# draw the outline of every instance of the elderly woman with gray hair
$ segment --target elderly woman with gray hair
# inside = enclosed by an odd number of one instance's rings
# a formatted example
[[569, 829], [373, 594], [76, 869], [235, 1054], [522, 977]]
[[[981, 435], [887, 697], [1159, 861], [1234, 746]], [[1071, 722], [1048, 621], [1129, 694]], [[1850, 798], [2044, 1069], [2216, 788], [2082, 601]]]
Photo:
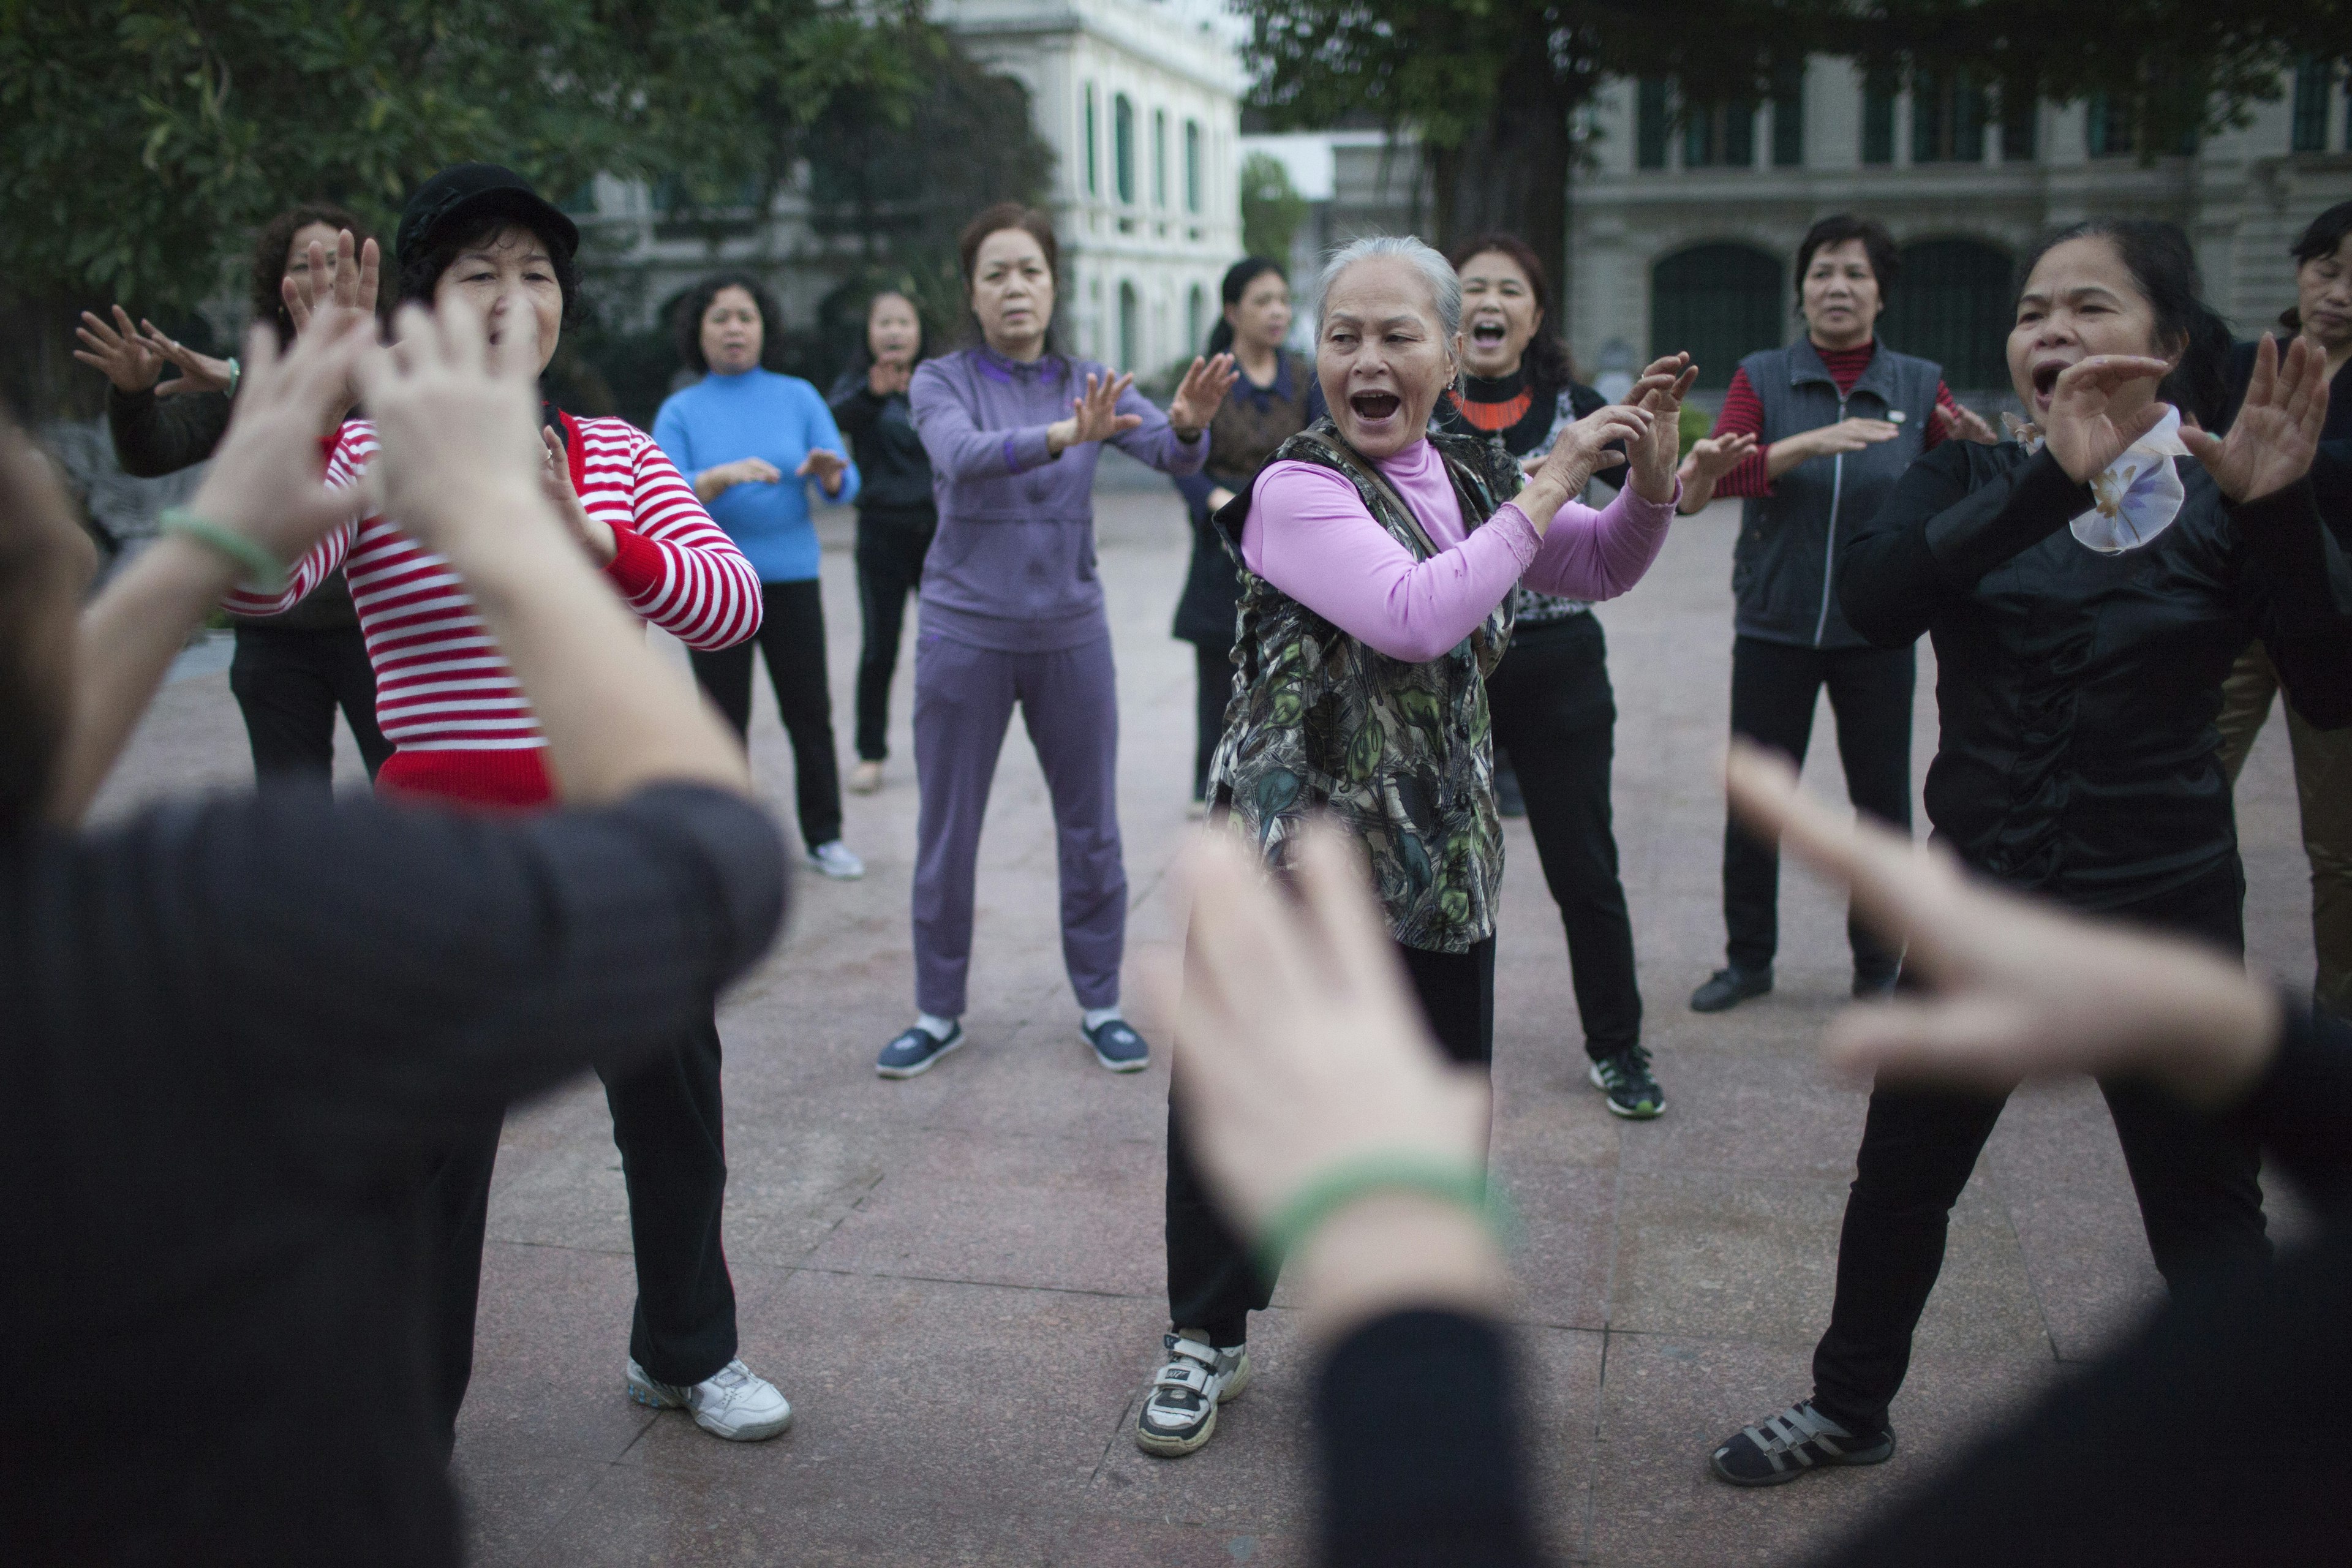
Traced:
[[[1282, 873], [1310, 816], [1327, 815], [1366, 851], [1388, 925], [1430, 1027], [1454, 1060], [1485, 1066], [1492, 1058], [1495, 912], [1503, 864], [1485, 678], [1507, 646], [1516, 586], [1595, 601], [1622, 595], [1645, 574], [1663, 543], [1677, 496], [1678, 401], [1694, 378], [1684, 354], [1653, 363], [1627, 397], [1570, 426], [1530, 479], [1491, 442], [1428, 431], [1431, 411], [1461, 366], [1461, 285], [1444, 256], [1414, 238], [1360, 239], [1329, 258], [1318, 291], [1317, 375], [1330, 415], [1291, 439], [1213, 521], [1242, 569], [1236, 688], [1209, 778], [1213, 816]], [[1171, 1330], [1135, 1433], [1144, 1452], [1172, 1457], [1195, 1451], [1212, 1436], [1218, 1405], [1247, 1385], [1246, 1314], [1269, 1303], [1273, 1283], [1212, 1205], [1186, 1145], [1181, 1116], [1171, 1102], [1166, 1205]], [[1630, 461], [1629, 483], [1599, 512], [1572, 500], [1594, 471]]]

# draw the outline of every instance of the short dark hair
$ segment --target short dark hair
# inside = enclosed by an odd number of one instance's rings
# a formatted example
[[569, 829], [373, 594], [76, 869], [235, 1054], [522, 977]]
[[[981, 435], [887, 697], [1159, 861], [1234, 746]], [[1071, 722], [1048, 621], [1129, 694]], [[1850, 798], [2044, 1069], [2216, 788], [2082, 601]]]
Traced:
[[293, 238], [301, 229], [317, 225], [352, 232], [360, 246], [376, 236], [365, 222], [345, 207], [329, 202], [314, 201], [299, 204], [272, 216], [257, 234], [251, 263], [249, 298], [253, 321], [275, 322], [281, 346], [291, 343], [295, 329], [283, 301], [282, 286]]
[[1528, 279], [1541, 320], [1523, 353], [1523, 365], [1529, 385], [1539, 394], [1556, 394], [1579, 381], [1569, 351], [1559, 336], [1557, 315], [1546, 269], [1536, 251], [1522, 237], [1505, 231], [1491, 231], [1472, 237], [1454, 247], [1447, 258], [1458, 273], [1468, 261], [1482, 253], [1492, 252], [1508, 256]]
[[[1269, 258], [1254, 255], [1246, 257], [1230, 266], [1221, 279], [1220, 296], [1223, 306], [1236, 306], [1242, 302], [1251, 286], [1259, 277], [1271, 273], [1287, 281], [1286, 272], [1278, 263]], [[1205, 356], [1212, 357], [1230, 351], [1236, 338], [1235, 330], [1221, 310], [1202, 350]]]
[[[1058, 243], [1049, 215], [1016, 201], [995, 202], [977, 214], [958, 235], [959, 272], [968, 295], [975, 280], [978, 250], [991, 234], [1015, 229], [1027, 233], [1038, 243], [1055, 289], [1056, 308], [1047, 324], [1047, 347], [1050, 353], [1059, 335], [1063, 312], [1059, 307], [1061, 282]], [[967, 310], [967, 334], [974, 343], [985, 341], [975, 317]]]
[[740, 289], [749, 295], [761, 320], [762, 333], [761, 366], [773, 371], [782, 367], [781, 309], [763, 281], [749, 271], [729, 270], [706, 276], [681, 296], [677, 306], [674, 325], [677, 352], [684, 365], [698, 374], [709, 373], [709, 364], [700, 344], [701, 319], [719, 292], [730, 288]]
[[[2296, 267], [2334, 255], [2348, 235], [2352, 237], [2352, 200], [2326, 208], [2312, 220], [2289, 249]], [[2290, 333], [2301, 332], [2299, 307], [2291, 305], [2279, 317], [2280, 325]]]
[[1798, 296], [1801, 300], [1803, 280], [1818, 251], [1858, 239], [1862, 241], [1883, 303], [1889, 296], [1901, 270], [1899, 249], [1885, 227], [1877, 221], [1841, 213], [1816, 221], [1801, 242], [1796, 257], [1795, 281]]
[[2159, 386], [2159, 395], [2208, 429], [2218, 428], [2227, 415], [2230, 396], [2228, 366], [2234, 335], [2203, 298], [2201, 275], [2187, 236], [2176, 224], [2155, 219], [2101, 217], [2071, 224], [2048, 234], [2023, 260], [2018, 277], [2020, 296], [2038, 262], [2058, 245], [2080, 238], [2103, 238], [2111, 244], [2154, 314], [2157, 353], [2180, 352], [2180, 363]]
[[399, 261], [397, 295], [402, 301], [415, 300], [430, 307], [439, 279], [459, 254], [489, 242], [508, 227], [520, 226], [530, 230], [545, 247], [563, 300], [562, 322], [569, 325], [577, 319], [582, 279], [572, 249], [553, 227], [527, 207], [492, 205], [473, 215], [473, 222], [446, 225], [414, 255], [404, 255]]

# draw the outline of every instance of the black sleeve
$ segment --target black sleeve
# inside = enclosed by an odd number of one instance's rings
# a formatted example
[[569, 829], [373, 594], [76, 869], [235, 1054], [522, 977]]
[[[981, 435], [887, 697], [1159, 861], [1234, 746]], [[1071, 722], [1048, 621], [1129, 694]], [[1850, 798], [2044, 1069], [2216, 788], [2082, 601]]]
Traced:
[[1321, 1370], [1315, 1394], [1315, 1425], [1322, 1481], [1322, 1562], [1354, 1568], [1529, 1568], [1542, 1561], [1529, 1516], [1507, 1347], [1496, 1324], [1450, 1312], [1418, 1309], [1392, 1314], [1359, 1328], [1335, 1349]]
[[1839, 603], [1850, 624], [1874, 645], [1889, 647], [1906, 647], [1922, 635], [1949, 603], [1968, 594], [1987, 572], [2053, 532], [2094, 503], [2089, 487], [2069, 479], [2046, 449], [1971, 488], [1969, 443], [1945, 442], [1913, 463], [1874, 518], [1848, 544], [1838, 567]]
[[2239, 1114], [2308, 1195], [2321, 1202], [2338, 1203], [2352, 1196], [2352, 1024], [2310, 1006], [2307, 997], [2290, 993], [2285, 997], [2286, 1022], [2276, 1054], [2263, 1079]]
[[884, 402], [874, 395], [863, 375], [845, 373], [835, 383], [828, 398], [828, 406], [837, 426], [845, 437], [862, 436], [873, 430]]
[[169, 399], [158, 398], [152, 389], [128, 395], [109, 384], [108, 419], [118, 458], [125, 472], [136, 478], [158, 478], [208, 459], [225, 433], [229, 418], [230, 398], [217, 392], [183, 394]]
[[124, 915], [145, 925], [167, 989], [258, 1100], [277, 1096], [308, 1145], [348, 1162], [411, 1145], [420, 1130], [461, 1123], [594, 1063], [627, 1060], [675, 1044], [690, 1026], [707, 1021], [718, 991], [764, 952], [782, 919], [783, 846], [766, 812], [739, 796], [700, 786], [665, 785], [608, 807], [504, 818], [283, 790], [162, 810], [126, 831], [122, 852], [148, 890]]
[[[2307, 478], [2250, 504], [2224, 503], [2245, 552], [2239, 581], [2244, 605], [2280, 675], [2287, 698], [2308, 721], [2326, 730], [2352, 725], [2352, 553], [2345, 537], [2323, 520], [2313, 479]], [[2338, 516], [2352, 523], [2352, 511]]]

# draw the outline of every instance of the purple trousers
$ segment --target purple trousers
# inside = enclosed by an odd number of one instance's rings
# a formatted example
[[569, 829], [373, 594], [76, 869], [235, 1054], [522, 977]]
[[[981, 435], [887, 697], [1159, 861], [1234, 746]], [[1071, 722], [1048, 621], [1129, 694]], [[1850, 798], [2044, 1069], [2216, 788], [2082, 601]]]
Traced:
[[1118, 721], [1114, 664], [1109, 638], [1051, 652], [1011, 652], [978, 647], [927, 631], [919, 636], [915, 668], [914, 740], [919, 794], [919, 847], [911, 900], [919, 1010], [954, 1018], [965, 1012], [973, 927], [977, 850], [990, 790], [1013, 709], [1018, 704], [1048, 786], [1055, 821], [1064, 962], [1080, 1008], [1104, 1007], [1118, 1002], [1128, 892], [1115, 804]]

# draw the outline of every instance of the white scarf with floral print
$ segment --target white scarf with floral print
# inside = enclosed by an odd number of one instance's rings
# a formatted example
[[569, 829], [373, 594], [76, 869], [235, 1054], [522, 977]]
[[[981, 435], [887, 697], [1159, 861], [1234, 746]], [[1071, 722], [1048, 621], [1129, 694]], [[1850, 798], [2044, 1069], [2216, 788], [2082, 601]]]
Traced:
[[[2158, 424], [2090, 480], [2095, 506], [2072, 520], [2069, 530], [2083, 545], [2101, 554], [2115, 554], [2143, 547], [2163, 532], [2176, 519], [2185, 500], [2185, 490], [2173, 459], [2191, 455], [2179, 435], [2181, 420], [2178, 409], [2170, 406]], [[2044, 437], [2037, 427], [2003, 415], [2009, 435], [2032, 452], [2039, 450]]]

